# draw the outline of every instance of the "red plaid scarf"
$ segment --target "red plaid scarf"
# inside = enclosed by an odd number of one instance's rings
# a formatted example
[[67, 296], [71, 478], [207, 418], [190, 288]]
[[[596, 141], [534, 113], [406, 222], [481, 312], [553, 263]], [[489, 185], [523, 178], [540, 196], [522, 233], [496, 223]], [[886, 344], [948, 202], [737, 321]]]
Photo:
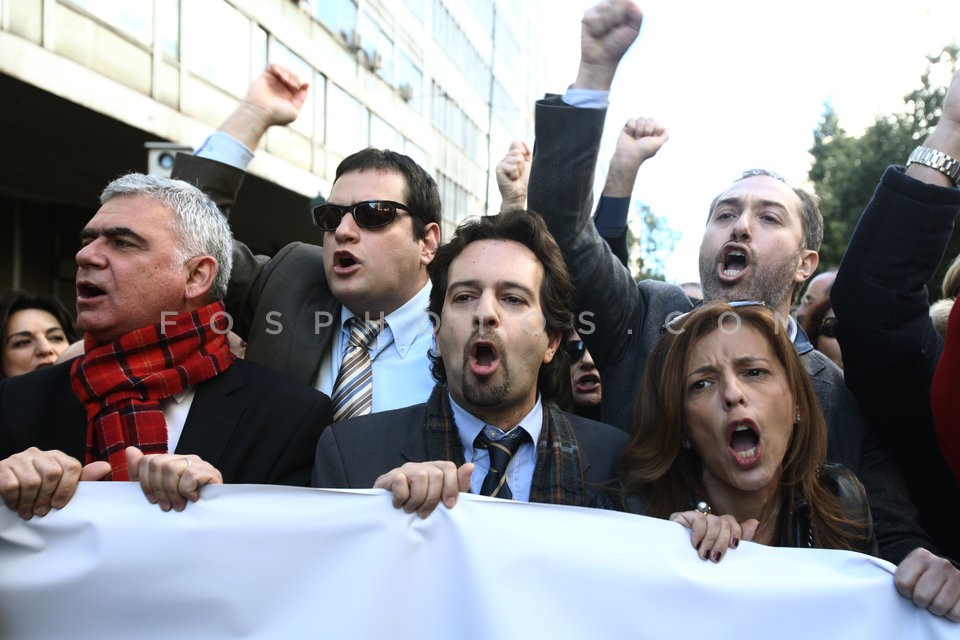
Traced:
[[127, 446], [136, 446], [146, 453], [167, 453], [167, 426], [158, 401], [218, 375], [234, 362], [226, 337], [228, 320], [221, 301], [189, 313], [185, 313], [160, 323], [133, 331], [108, 344], [97, 346], [88, 334], [85, 339], [86, 354], [74, 361], [71, 371], [72, 390], [85, 407], [88, 420], [86, 463], [104, 459], [112, 465], [112, 480], [129, 480], [124, 452]]

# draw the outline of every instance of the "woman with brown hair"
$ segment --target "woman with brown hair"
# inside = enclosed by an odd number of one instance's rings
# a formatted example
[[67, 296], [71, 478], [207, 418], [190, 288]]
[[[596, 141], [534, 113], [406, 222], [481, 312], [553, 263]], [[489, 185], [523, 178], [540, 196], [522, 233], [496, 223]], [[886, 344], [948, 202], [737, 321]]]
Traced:
[[736, 547], [740, 538], [774, 546], [834, 548], [876, 553], [870, 514], [862, 484], [850, 471], [826, 464], [827, 429], [812, 386], [785, 328], [763, 304], [714, 302], [669, 322], [646, 367], [634, 420], [634, 433], [621, 461], [624, 498], [626, 510], [677, 521], [692, 529], [692, 541], [702, 558], [719, 562], [728, 547]]

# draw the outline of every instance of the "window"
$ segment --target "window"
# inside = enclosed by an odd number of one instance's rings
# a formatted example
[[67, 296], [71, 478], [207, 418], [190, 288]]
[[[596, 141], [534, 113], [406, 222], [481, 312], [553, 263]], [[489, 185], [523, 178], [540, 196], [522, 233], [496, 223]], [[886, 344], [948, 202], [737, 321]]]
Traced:
[[153, 0], [126, 0], [122, 2], [116, 2], [112, 0], [73, 0], [73, 4], [77, 5], [106, 23], [120, 30], [145, 45], [152, 46], [153, 42]]
[[306, 100], [300, 111], [300, 116], [289, 126], [309, 137], [313, 135], [313, 120], [311, 116], [314, 109], [315, 94], [314, 81], [314, 71], [312, 67], [275, 38], [270, 38], [268, 59], [272, 62], [277, 63], [291, 70], [302, 80], [310, 84]]
[[[183, 6], [185, 30], [183, 41], [187, 54], [185, 61], [194, 72], [239, 97], [245, 94], [250, 81], [251, 37], [250, 23], [244, 16], [228, 5], [218, 0], [192, 0]], [[209, 46], [214, 39], [217, 46]], [[260, 59], [266, 58], [261, 52]]]
[[379, 117], [375, 115], [371, 115], [370, 120], [370, 145], [382, 149], [389, 149], [393, 151], [403, 152], [404, 146], [404, 137], [399, 132]]
[[336, 85], [331, 83], [328, 87], [328, 103], [326, 127], [327, 135], [327, 144], [333, 151], [346, 156], [369, 145], [368, 127], [369, 113], [359, 102]]
[[357, 28], [362, 37], [362, 46], [368, 66], [379, 76], [388, 82], [392, 82], [394, 67], [393, 42], [372, 18], [365, 12], [361, 12]]
[[334, 33], [347, 40], [357, 28], [357, 4], [352, 0], [313, 0], [313, 12], [317, 19]]
[[404, 3], [408, 8], [413, 16], [422, 24], [425, 20], [425, 0], [404, 0]]
[[410, 97], [408, 101], [411, 107], [422, 113], [423, 105], [422, 97], [423, 77], [422, 71], [416, 65], [412, 59], [401, 48], [395, 48], [395, 55], [396, 62], [395, 69], [395, 84], [399, 87], [408, 86], [410, 90]]

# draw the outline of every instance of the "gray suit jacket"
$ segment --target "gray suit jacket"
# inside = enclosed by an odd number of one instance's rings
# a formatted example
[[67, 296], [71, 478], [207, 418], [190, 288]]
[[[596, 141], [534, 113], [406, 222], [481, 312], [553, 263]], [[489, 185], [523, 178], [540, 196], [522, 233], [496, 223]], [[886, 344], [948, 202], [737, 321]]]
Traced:
[[[606, 110], [569, 107], [557, 96], [549, 96], [536, 104], [536, 137], [528, 191], [528, 207], [542, 215], [564, 254], [578, 292], [578, 318], [591, 321], [595, 327], [580, 333], [598, 367], [603, 387], [602, 419], [629, 432], [637, 387], [647, 360], [669, 315], [691, 310], [690, 303], [679, 287], [656, 281], [635, 282], [630, 273], [611, 252], [592, 224], [592, 186]], [[897, 564], [916, 547], [935, 548], [920, 525], [916, 508], [910, 500], [896, 463], [881, 445], [844, 384], [842, 372], [822, 354], [814, 350], [802, 332], [795, 343], [816, 390], [829, 430], [828, 459], [857, 472], [868, 492], [882, 557]]]
[[[325, 277], [322, 247], [298, 242], [287, 245], [272, 258], [254, 254], [242, 242], [235, 242], [234, 265], [225, 302], [226, 308], [234, 323], [233, 330], [247, 341], [246, 358], [281, 371], [311, 385], [322, 358], [332, 345], [333, 333], [339, 325], [340, 306], [330, 290]], [[196, 185], [211, 196], [228, 218], [245, 173], [241, 170], [219, 162], [190, 155], [178, 154], [172, 176]]]

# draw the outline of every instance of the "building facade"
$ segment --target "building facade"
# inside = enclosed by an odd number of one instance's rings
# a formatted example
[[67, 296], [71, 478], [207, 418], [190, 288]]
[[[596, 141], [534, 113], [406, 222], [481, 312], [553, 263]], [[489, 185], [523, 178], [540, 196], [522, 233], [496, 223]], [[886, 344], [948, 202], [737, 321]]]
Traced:
[[310, 94], [296, 123], [271, 129], [257, 150], [231, 223], [236, 236], [257, 251], [271, 254], [289, 241], [322, 242], [308, 218], [309, 199], [328, 194], [337, 164], [348, 154], [370, 145], [408, 153], [434, 175], [442, 191], [445, 238], [460, 219], [498, 210], [494, 166], [515, 137], [532, 141], [532, 105], [542, 92], [543, 62], [533, 34], [540, 3], [499, 0], [0, 0], [0, 86], [4, 161], [0, 179], [0, 217], [6, 230], [0, 241], [0, 292], [13, 288], [54, 292], [72, 308], [77, 233], [97, 208], [97, 196], [107, 181], [127, 171], [147, 171], [148, 145], [160, 142], [195, 148], [234, 109], [252, 79], [271, 61], [287, 66], [310, 83]]

